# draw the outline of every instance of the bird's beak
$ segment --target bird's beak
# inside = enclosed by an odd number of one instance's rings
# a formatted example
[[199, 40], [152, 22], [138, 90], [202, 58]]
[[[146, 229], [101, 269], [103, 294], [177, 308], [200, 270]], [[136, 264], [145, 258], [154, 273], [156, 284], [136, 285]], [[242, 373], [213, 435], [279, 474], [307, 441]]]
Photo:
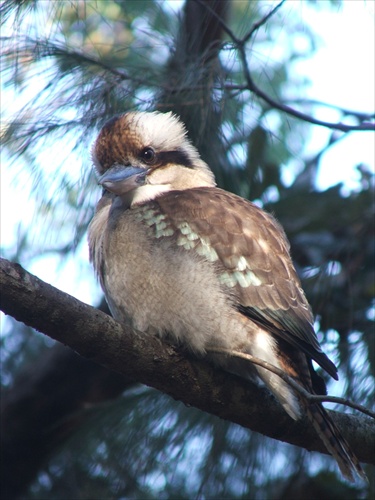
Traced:
[[117, 195], [122, 195], [130, 191], [139, 187], [145, 183], [145, 178], [148, 172], [146, 168], [120, 165], [115, 165], [106, 171], [98, 180], [98, 184], [102, 185], [107, 190]]

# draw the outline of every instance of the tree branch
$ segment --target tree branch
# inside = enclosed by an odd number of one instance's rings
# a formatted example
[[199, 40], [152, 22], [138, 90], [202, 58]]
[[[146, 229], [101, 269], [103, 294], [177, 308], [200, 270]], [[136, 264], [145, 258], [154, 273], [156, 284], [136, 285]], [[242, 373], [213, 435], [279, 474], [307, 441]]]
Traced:
[[[2, 311], [69, 346], [83, 356], [108, 368], [166, 393], [178, 400], [273, 438], [311, 450], [327, 453], [322, 443], [306, 419], [294, 422], [266, 389], [214, 368], [203, 360], [191, 359], [176, 348], [161, 341], [157, 338], [143, 334], [118, 323], [107, 315], [58, 290], [25, 271], [22, 267], [0, 258], [0, 281], [2, 288], [0, 307]], [[334, 412], [329, 412], [361, 461], [375, 464], [374, 450], [375, 446], [375, 423], [371, 419]]]
[[262, 18], [259, 21], [255, 22], [247, 34], [243, 37], [242, 42], [244, 44], [249, 40], [251, 39], [255, 32], [269, 20], [283, 5], [285, 2], [285, 0], [282, 0], [273, 8]]
[[272, 107], [309, 123], [322, 126], [333, 129], [336, 129], [344, 132], [353, 131], [375, 131], [375, 124], [364, 121], [358, 125], [350, 125], [342, 123], [330, 122], [324, 120], [320, 120], [295, 109], [274, 99], [258, 87], [253, 80], [247, 61], [245, 46], [241, 44], [238, 48], [248, 89], [266, 102]]
[[[375, 124], [367, 122], [367, 115], [362, 119], [360, 125], [350, 125], [342, 123], [330, 122], [318, 119], [297, 110], [276, 100], [263, 91], [254, 81], [247, 61], [246, 48], [246, 43], [250, 41], [260, 27], [264, 25], [279, 9], [284, 4], [284, 0], [281, 1], [264, 16], [252, 26], [248, 33], [241, 39], [237, 38], [232, 30], [228, 26], [213, 10], [207, 3], [202, 0], [195, 0], [201, 4], [215, 16], [216, 16], [221, 26], [233, 43], [233, 45], [238, 51], [242, 64], [244, 77], [247, 85], [240, 86], [240, 90], [246, 89], [252, 92], [267, 103], [272, 107], [306, 122], [345, 132], [354, 131], [375, 131]], [[360, 117], [359, 113], [353, 112], [352, 116]]]
[[365, 120], [375, 120], [375, 112], [368, 113], [354, 110], [346, 108], [340, 106], [315, 99], [303, 98], [298, 99], [291, 99], [287, 102], [290, 104], [296, 104], [304, 106], [308, 106], [323, 107], [335, 110], [346, 116], [352, 116], [362, 121]]
[[315, 403], [330, 402], [347, 406], [357, 410], [375, 419], [375, 413], [368, 409], [362, 405], [353, 402], [345, 398], [337, 397], [326, 395], [318, 395], [310, 393], [286, 373], [277, 367], [261, 359], [246, 353], [224, 349], [210, 349], [209, 353], [221, 353], [240, 358], [245, 359], [256, 365], [260, 366], [276, 374], [296, 391], [305, 399], [312, 404]]

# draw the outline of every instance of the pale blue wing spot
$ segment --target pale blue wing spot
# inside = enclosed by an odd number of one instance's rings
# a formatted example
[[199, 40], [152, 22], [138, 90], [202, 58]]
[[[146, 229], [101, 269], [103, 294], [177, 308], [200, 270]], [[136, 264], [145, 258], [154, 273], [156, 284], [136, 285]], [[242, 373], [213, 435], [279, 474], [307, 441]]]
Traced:
[[178, 227], [182, 234], [182, 235], [186, 236], [189, 240], [196, 240], [200, 239], [200, 236], [192, 230], [188, 223], [184, 222], [179, 224]]
[[249, 286], [250, 285], [249, 281], [246, 276], [242, 272], [238, 271], [234, 271], [233, 275], [238, 284], [243, 288], [245, 288]]
[[193, 232], [191, 228], [187, 222], [182, 222], [184, 223], [180, 223], [178, 226], [179, 229], [183, 235], [187, 235]]
[[157, 230], [162, 230], [166, 228], [167, 227], [167, 223], [163, 220], [159, 222], [156, 222], [156, 226]]
[[191, 241], [198, 240], [200, 239], [199, 235], [195, 234], [197, 233], [192, 232], [191, 233], [186, 235], [187, 239]]
[[238, 262], [236, 267], [238, 271], [244, 271], [248, 266], [249, 268], [248, 263], [245, 257], [241, 256], [238, 260]]
[[174, 230], [166, 225], [165, 223], [162, 227], [158, 226], [155, 227], [155, 234], [156, 238], [166, 237], [171, 236], [174, 234]]
[[249, 285], [258, 286], [262, 285], [262, 281], [255, 275], [253, 271], [249, 270], [248, 269], [244, 275], [245, 280], [247, 284], [246, 286], [251, 286]]
[[179, 236], [177, 240], [177, 244], [178, 246], [182, 246], [184, 249], [189, 250], [194, 249], [196, 245], [196, 242], [188, 239], [184, 236]]
[[237, 284], [237, 282], [233, 274], [227, 273], [229, 272], [225, 272], [221, 274], [220, 273], [219, 279], [220, 283], [221, 283], [231, 288], [235, 287]]
[[166, 216], [163, 214], [159, 214], [154, 216], [154, 222], [157, 224], [162, 221], [165, 220]]
[[200, 238], [201, 245], [197, 246], [196, 250], [199, 255], [203, 256], [209, 260], [210, 262], [214, 262], [218, 260], [218, 256], [215, 250], [203, 240], [201, 239]]

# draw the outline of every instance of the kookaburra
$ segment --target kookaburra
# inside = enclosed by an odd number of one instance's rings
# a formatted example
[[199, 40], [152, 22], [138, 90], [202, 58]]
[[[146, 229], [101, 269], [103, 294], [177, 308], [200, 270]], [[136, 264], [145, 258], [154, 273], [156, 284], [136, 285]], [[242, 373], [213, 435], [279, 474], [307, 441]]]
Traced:
[[221, 355], [216, 351], [245, 353], [258, 357], [281, 369], [311, 393], [324, 393], [324, 382], [313, 370], [312, 359], [337, 380], [337, 368], [322, 351], [314, 331], [312, 313], [291, 260], [288, 242], [282, 228], [273, 217], [245, 199], [215, 187], [214, 175], [187, 137], [184, 125], [171, 113], [131, 112], [115, 117], [104, 125], [93, 147], [93, 160], [104, 192], [89, 228], [90, 256], [114, 318], [148, 334], [164, 336], [187, 347], [196, 355], [212, 357], [222, 368], [248, 378], [254, 370], [294, 420], [306, 413], [331, 454], [335, 457], [344, 476], [353, 481], [355, 473], [365, 477], [359, 462], [323, 407], [318, 404], [310, 405], [282, 379], [270, 371], [230, 355]]

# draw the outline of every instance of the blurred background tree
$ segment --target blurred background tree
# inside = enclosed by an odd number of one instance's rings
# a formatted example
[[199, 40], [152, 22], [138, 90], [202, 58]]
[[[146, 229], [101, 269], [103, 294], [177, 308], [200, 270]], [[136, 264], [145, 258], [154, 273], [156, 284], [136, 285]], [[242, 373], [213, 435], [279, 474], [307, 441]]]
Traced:
[[[373, 115], [336, 108], [336, 123], [323, 123], [329, 132], [324, 145], [311, 156], [305, 147], [323, 104], [303, 99], [309, 82], [293, 73], [294, 61], [309, 58], [318, 45], [316, 34], [302, 22], [288, 2], [189, 0], [183, 3], [153, 0], [45, 2], [38, 0], [5, 0], [0, 7], [3, 26], [2, 51], [3, 118], [1, 128], [6, 179], [10, 178], [22, 209], [16, 244], [3, 247], [2, 255], [43, 277], [58, 271], [76, 287], [78, 296], [107, 310], [87, 261], [86, 232], [99, 194], [90, 162], [89, 148], [101, 125], [112, 115], [134, 109], [174, 111], [185, 121], [191, 139], [215, 173], [219, 186], [252, 200], [277, 215], [291, 241], [292, 254], [317, 318], [317, 332], [326, 352], [340, 366], [341, 392], [368, 407], [373, 402], [375, 367], [374, 338], [374, 175], [364, 163], [357, 166], [359, 186], [351, 192], [340, 184], [322, 191], [316, 184], [319, 162], [327, 150], [353, 130], [373, 130]], [[354, 487], [341, 482], [332, 459], [276, 442], [176, 402], [166, 396], [95, 365], [8, 317], [3, 323], [2, 345], [2, 498], [281, 498], [371, 498], [374, 494], [373, 471], [367, 470], [371, 485]], [[336, 7], [339, 1], [314, 2], [308, 3], [323, 12]], [[281, 45], [276, 58], [263, 59], [261, 55], [275, 44]]]

